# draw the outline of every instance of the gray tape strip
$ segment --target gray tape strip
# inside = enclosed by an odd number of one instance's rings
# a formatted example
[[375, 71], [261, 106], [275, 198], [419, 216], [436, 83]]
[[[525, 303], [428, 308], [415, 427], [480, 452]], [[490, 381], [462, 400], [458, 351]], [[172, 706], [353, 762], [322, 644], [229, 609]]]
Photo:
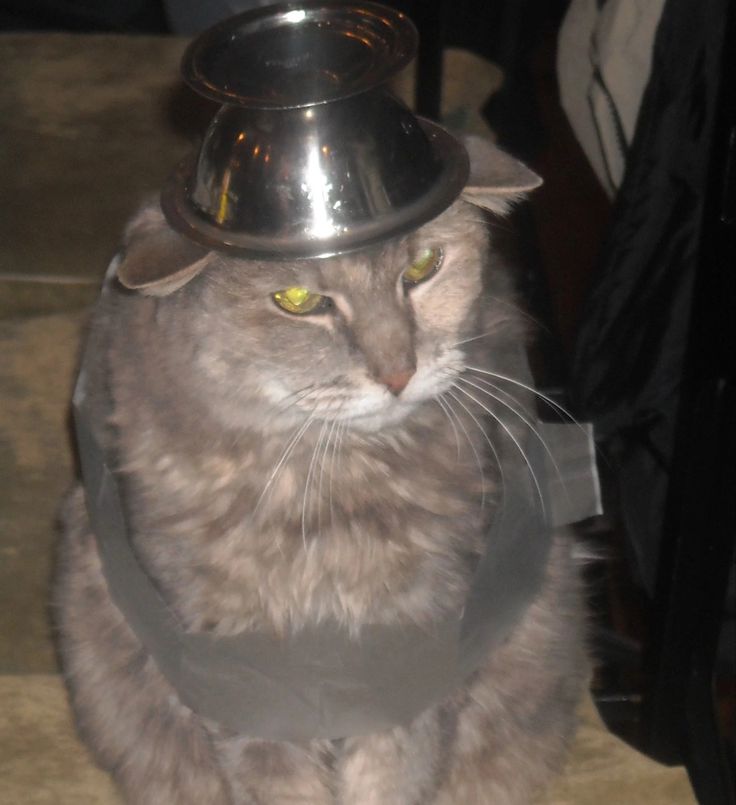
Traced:
[[539, 423], [538, 430], [547, 447], [546, 460], [548, 493], [551, 509], [551, 520], [555, 526], [568, 524], [602, 514], [602, 504], [593, 437], [593, 429], [591, 423]]

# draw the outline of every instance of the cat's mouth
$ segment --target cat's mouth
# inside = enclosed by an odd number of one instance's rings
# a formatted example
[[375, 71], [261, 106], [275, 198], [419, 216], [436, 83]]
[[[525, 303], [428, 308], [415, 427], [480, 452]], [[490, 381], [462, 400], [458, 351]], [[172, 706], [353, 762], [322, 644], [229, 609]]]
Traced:
[[347, 395], [343, 402], [335, 404], [322, 411], [316, 409], [313, 413], [317, 419], [344, 422], [357, 429], [369, 432], [375, 432], [401, 423], [426, 402], [434, 400], [452, 387], [461, 370], [445, 366], [441, 369], [417, 371], [403, 390], [398, 394], [377, 383], [368, 390]]
[[345, 424], [360, 430], [371, 432], [398, 424], [409, 416], [425, 403], [436, 399], [451, 389], [462, 371], [461, 357], [453, 352], [443, 355], [444, 360], [435, 360], [419, 366], [404, 388], [398, 394], [378, 381], [366, 378], [362, 380], [339, 379], [330, 383], [315, 383], [295, 392], [288, 389], [280, 382], [270, 383], [262, 388], [270, 402], [290, 418], [296, 412], [314, 422]]

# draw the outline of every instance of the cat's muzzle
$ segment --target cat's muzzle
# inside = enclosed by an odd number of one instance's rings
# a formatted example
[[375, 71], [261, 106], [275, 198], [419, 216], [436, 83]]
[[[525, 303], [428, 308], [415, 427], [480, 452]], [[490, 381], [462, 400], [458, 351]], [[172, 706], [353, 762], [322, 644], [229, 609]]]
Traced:
[[224, 104], [209, 126], [199, 153], [181, 163], [161, 193], [163, 209], [172, 227], [201, 244], [251, 257], [302, 258], [328, 256], [356, 250], [411, 231], [439, 214], [457, 198], [468, 178], [468, 158], [463, 146], [440, 126], [419, 118], [381, 86], [412, 59], [417, 45], [416, 29], [402, 13], [373, 3], [335, 2], [327, 0], [274, 6], [247, 12], [216, 25], [194, 40], [183, 57], [184, 78], [195, 91]]

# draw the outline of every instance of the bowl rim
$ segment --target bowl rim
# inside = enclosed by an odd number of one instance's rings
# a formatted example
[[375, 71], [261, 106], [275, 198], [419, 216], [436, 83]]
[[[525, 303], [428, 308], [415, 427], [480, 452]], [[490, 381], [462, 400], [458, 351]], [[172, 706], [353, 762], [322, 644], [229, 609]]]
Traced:
[[325, 258], [353, 252], [411, 232], [440, 214], [456, 200], [467, 183], [469, 172], [469, 158], [463, 145], [441, 126], [421, 117], [415, 117], [427, 137], [441, 170], [430, 188], [416, 200], [390, 213], [379, 223], [369, 221], [346, 232], [322, 239], [301, 237], [284, 238], [227, 230], [205, 219], [194, 207], [189, 197], [195, 177], [197, 154], [191, 154], [181, 162], [169, 177], [162, 190], [160, 198], [161, 207], [169, 224], [181, 234], [205, 247], [243, 257], [269, 260]]
[[[417, 30], [410, 18], [399, 10], [368, 0], [288, 0], [290, 1], [249, 10], [223, 20], [197, 36], [184, 51], [181, 62], [181, 73], [186, 83], [197, 93], [219, 103], [268, 110], [302, 108], [330, 103], [355, 96], [384, 83], [409, 64], [416, 54], [419, 39]], [[385, 38], [390, 55], [350, 84], [325, 97], [292, 98], [287, 102], [277, 102], [253, 95], [245, 95], [229, 89], [208, 76], [203, 63], [204, 57], [214, 49], [226, 47], [228, 41], [233, 41], [238, 31], [249, 25], [253, 26], [270, 20], [275, 28], [287, 15], [302, 11], [306, 13], [306, 23], [322, 14], [318, 21], [324, 22], [331, 14], [338, 18], [353, 14], [380, 16], [385, 26], [393, 35], [391, 39]]]

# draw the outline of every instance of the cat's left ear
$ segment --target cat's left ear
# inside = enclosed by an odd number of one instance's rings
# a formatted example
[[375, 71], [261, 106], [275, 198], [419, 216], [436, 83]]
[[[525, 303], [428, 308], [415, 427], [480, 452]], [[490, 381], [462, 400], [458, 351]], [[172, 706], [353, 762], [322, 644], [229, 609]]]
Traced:
[[462, 193], [462, 197], [467, 201], [483, 208], [502, 215], [508, 213], [513, 203], [523, 199], [529, 192], [542, 184], [542, 179], [522, 163], [503, 151], [486, 138], [473, 135], [468, 135], [462, 139], [470, 159], [470, 176], [467, 184]]

